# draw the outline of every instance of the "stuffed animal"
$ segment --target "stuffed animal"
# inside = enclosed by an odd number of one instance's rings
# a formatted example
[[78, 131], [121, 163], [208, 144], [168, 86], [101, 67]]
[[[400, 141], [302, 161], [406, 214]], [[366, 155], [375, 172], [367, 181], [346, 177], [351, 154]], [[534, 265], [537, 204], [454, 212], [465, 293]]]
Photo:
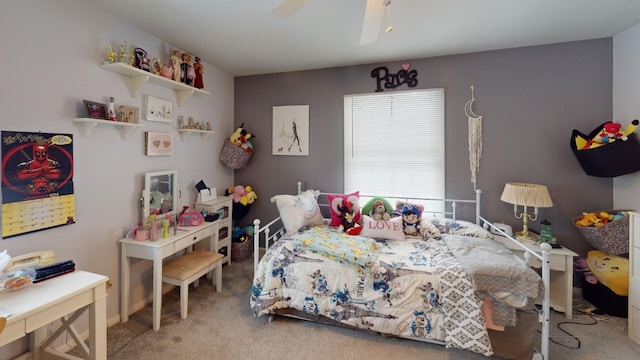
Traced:
[[610, 143], [615, 141], [619, 139], [625, 141], [629, 138], [621, 132], [621, 124], [612, 122], [604, 124], [603, 128], [593, 141], [604, 144]]
[[591, 212], [592, 213], [583, 212], [583, 214], [582, 218], [576, 221], [575, 224], [579, 226], [583, 226], [587, 227], [592, 226], [600, 226], [604, 225], [595, 213]]
[[369, 216], [376, 220], [376, 221], [381, 220], [387, 221], [390, 220], [390, 215], [387, 211], [386, 207], [383, 201], [381, 200], [375, 200], [372, 206], [372, 208], [369, 212]]
[[588, 140], [583, 138], [575, 138], [577, 148], [582, 150], [595, 148], [613, 142], [618, 139], [626, 141], [631, 134], [640, 126], [640, 122], [638, 119], [634, 119], [621, 131], [621, 124], [612, 122], [606, 123], [603, 126], [602, 130], [593, 138]]
[[417, 236], [420, 232], [420, 226], [421, 212], [419, 208], [415, 205], [405, 204], [402, 208], [403, 230], [406, 235]]
[[339, 216], [341, 223], [338, 228], [338, 232], [345, 232], [349, 233], [350, 229], [356, 227], [357, 222], [355, 218], [358, 210], [348, 199], [341, 199], [341, 201], [336, 207], [336, 211]]
[[430, 221], [426, 220], [425, 221], [421, 220], [420, 228], [420, 232], [423, 238], [423, 239], [427, 239], [431, 238], [436, 239], [441, 239], [441, 233], [438, 227]]
[[628, 296], [629, 280], [629, 260], [619, 256], [610, 255], [599, 250], [592, 250], [587, 253], [587, 264], [590, 271], [594, 274], [597, 279], [615, 293], [621, 296]]
[[594, 275], [589, 269], [587, 262], [587, 260], [588, 259], [580, 258], [575, 261], [574, 262], [574, 268], [576, 272], [577, 273], [578, 273], [582, 272], [586, 281], [591, 284], [597, 284], [598, 282], [597, 278]]
[[229, 138], [231, 142], [237, 146], [242, 147], [250, 138], [254, 137], [253, 134], [249, 133], [245, 128], [244, 130], [244, 121]]

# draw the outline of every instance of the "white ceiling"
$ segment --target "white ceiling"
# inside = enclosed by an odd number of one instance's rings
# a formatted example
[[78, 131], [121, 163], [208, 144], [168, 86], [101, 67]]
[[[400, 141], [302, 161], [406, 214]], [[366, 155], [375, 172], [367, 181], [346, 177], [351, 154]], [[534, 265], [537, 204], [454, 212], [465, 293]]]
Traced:
[[377, 41], [368, 45], [358, 45], [366, 0], [313, 0], [287, 19], [271, 15], [271, 9], [282, 0], [89, 0], [114, 13], [152, 34], [184, 51], [200, 56], [205, 62], [235, 76], [249, 75], [413, 59], [526, 46], [610, 37], [640, 22], [640, 0], [392, 0], [391, 10], [392, 33], [382, 33]]

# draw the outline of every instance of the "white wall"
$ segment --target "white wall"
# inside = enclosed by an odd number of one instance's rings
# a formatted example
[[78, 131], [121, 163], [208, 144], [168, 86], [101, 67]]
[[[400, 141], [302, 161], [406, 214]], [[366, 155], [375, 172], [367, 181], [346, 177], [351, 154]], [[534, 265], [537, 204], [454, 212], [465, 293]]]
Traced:
[[[640, 68], [639, 64], [640, 54], [640, 23], [633, 27], [613, 37], [613, 120], [625, 124], [634, 119], [640, 119]], [[614, 178], [614, 208], [640, 210], [640, 172]]]
[[[140, 221], [139, 199], [143, 185], [143, 172], [178, 169], [181, 194], [180, 206], [192, 204], [196, 196], [193, 184], [201, 179], [220, 190], [233, 184], [233, 171], [223, 166], [216, 158], [224, 140], [233, 130], [234, 77], [211, 66], [205, 58], [204, 86], [212, 95], [195, 95], [188, 98], [182, 107], [178, 108], [172, 90], [153, 84], [145, 84], [135, 99], [129, 95], [123, 77], [98, 67], [105, 59], [104, 50], [109, 43], [119, 44], [126, 40], [127, 44], [144, 48], [151, 57], [157, 57], [167, 63], [170, 51], [179, 48], [180, 44], [168, 44], [94, 5], [78, 0], [21, 0], [1, 3], [0, 8], [0, 66], [7, 71], [0, 82], [0, 130], [73, 134], [76, 224], [0, 240], [0, 251], [7, 249], [11, 256], [46, 249], [54, 250], [58, 258], [75, 260], [77, 268], [106, 275], [114, 285], [108, 291], [108, 319], [112, 322], [119, 318], [119, 239], [125, 235], [131, 224]], [[89, 138], [84, 138], [71, 119], [83, 116], [82, 99], [105, 103], [108, 96], [114, 96], [116, 104], [136, 106], [143, 110], [145, 94], [173, 101], [174, 115], [192, 116], [196, 121], [211, 121], [215, 133], [205, 141], [193, 134], [183, 143], [176, 131], [176, 124], [141, 121], [146, 126], [124, 139], [117, 127], [97, 126]], [[174, 155], [169, 157], [147, 157], [143, 155], [143, 134], [144, 130], [168, 132], [174, 134]], [[140, 261], [133, 264], [131, 303], [141, 302], [151, 292], [151, 262]], [[0, 358], [20, 352], [23, 342], [0, 348]]]

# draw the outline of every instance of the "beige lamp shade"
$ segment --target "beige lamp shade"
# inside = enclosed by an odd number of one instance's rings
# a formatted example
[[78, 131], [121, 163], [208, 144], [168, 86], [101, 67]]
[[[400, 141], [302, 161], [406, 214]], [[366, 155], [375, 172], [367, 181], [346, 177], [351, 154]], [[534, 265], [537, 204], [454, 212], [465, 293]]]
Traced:
[[504, 202], [516, 205], [531, 207], [549, 208], [553, 206], [553, 204], [546, 186], [537, 184], [516, 182], [509, 182], [506, 183], [500, 199]]

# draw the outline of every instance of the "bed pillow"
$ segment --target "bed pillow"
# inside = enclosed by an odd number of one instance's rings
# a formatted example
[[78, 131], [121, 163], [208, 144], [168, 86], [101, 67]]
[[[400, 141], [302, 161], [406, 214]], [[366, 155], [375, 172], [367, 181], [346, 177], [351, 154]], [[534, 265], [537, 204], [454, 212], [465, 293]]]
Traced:
[[391, 216], [390, 216], [393, 209], [390, 202], [386, 199], [382, 197], [375, 197], [370, 200], [363, 206], [361, 211], [363, 216], [367, 215], [375, 220], [389, 220]]
[[330, 207], [331, 221], [330, 226], [338, 226], [342, 224], [342, 214], [338, 207], [342, 207], [344, 201], [348, 201], [353, 209], [354, 215], [354, 221], [360, 224], [361, 214], [361, 208], [359, 202], [359, 191], [348, 194], [328, 194], [327, 196]]
[[[492, 239], [494, 238], [493, 234], [483, 227], [471, 222], [440, 217], [429, 217], [427, 216], [422, 219], [421, 223], [423, 227], [429, 227], [434, 226], [442, 234], [448, 234], [483, 238]], [[427, 234], [423, 231], [423, 236], [430, 236]]]
[[383, 220], [375, 220], [367, 215], [363, 215], [362, 226], [360, 234], [362, 236], [377, 239], [398, 240], [402, 240], [406, 237], [403, 231], [402, 220], [401, 218], [393, 218], [387, 221]]
[[288, 233], [295, 233], [303, 227], [313, 225], [322, 225], [323, 219], [317, 201], [317, 197], [320, 191], [314, 190], [307, 190], [296, 196], [290, 195], [276, 195], [271, 198], [271, 202], [275, 202], [284, 226]]

